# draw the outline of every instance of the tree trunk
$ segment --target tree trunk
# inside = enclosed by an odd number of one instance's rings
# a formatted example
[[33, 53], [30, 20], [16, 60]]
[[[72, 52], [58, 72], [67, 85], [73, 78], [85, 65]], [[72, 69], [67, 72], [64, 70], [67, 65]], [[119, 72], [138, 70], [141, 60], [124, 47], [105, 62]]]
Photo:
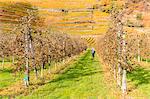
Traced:
[[14, 64], [15, 63], [15, 59], [13, 55], [12, 57], [12, 63]]
[[120, 65], [121, 64], [118, 64], [118, 68], [117, 79], [117, 84], [120, 88], [121, 86], [121, 75], [122, 69]]
[[63, 54], [62, 52], [63, 58], [63, 62], [64, 64], [65, 52], [65, 46], [66, 48], [65, 43], [63, 40]]
[[4, 70], [4, 64], [5, 60], [3, 56], [2, 58], [2, 67]]
[[25, 37], [25, 64], [26, 70], [25, 75], [27, 75], [28, 79], [28, 83], [30, 81], [29, 72], [29, 35], [28, 31], [29, 33], [28, 26], [26, 24], [25, 29], [25, 35], [24, 33]]
[[41, 78], [43, 78], [43, 74], [44, 70], [43, 68], [43, 64], [42, 62], [41, 71]]
[[118, 53], [117, 51], [118, 57], [118, 66], [117, 79], [117, 84], [120, 88], [121, 86], [121, 76], [122, 70], [121, 63], [120, 62], [122, 58], [121, 57], [122, 52], [121, 39], [121, 34], [123, 31], [122, 30], [122, 26], [120, 22], [118, 22], [117, 25], [118, 28], [119, 26], [117, 34], [118, 48]]
[[122, 78], [122, 93], [125, 95], [127, 92], [127, 87], [126, 74], [126, 70], [124, 68]]
[[38, 71], [36, 67], [35, 60], [35, 53], [34, 55], [35, 51], [34, 53], [33, 40], [31, 34], [30, 35], [29, 39], [30, 37], [30, 46], [31, 52], [32, 64], [34, 68], [35, 76], [37, 80], [38, 78]]
[[138, 40], [138, 61], [139, 63], [141, 59], [140, 56], [140, 40]]
[[[45, 66], [44, 55], [44, 53], [42, 51], [42, 58], [41, 71], [41, 77], [43, 78]], [[43, 51], [43, 49], [41, 50]]]
[[127, 64], [127, 52], [126, 39], [125, 41], [126, 36], [126, 32], [122, 32], [122, 36], [121, 34], [122, 38], [122, 55], [123, 59], [121, 60], [126, 64], [122, 64], [123, 68], [122, 81], [122, 92], [124, 96], [127, 92], [127, 88], [126, 77], [126, 70], [127, 66], [126, 68]]
[[117, 79], [116, 76], [117, 78], [116, 71], [116, 67], [114, 66], [113, 70], [114, 76], [115, 81]]
[[42, 51], [41, 53], [42, 57], [41, 55], [42, 59], [41, 62], [42, 60], [41, 65], [41, 78], [43, 78], [44, 68], [44, 55], [43, 50], [42, 46], [43, 48], [42, 43], [41, 41], [41, 50], [42, 48], [41, 52]]
[[146, 62], [148, 65], [148, 58], [146, 58]]

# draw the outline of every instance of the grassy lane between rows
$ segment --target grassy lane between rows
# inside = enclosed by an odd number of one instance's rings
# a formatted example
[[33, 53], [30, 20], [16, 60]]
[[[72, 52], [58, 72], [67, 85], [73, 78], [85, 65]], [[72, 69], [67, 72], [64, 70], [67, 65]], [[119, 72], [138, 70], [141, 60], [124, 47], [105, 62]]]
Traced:
[[[55, 63], [51, 64], [48, 68], [44, 70], [43, 75], [43, 77], [40, 77], [40, 70], [39, 73], [39, 79], [37, 80], [36, 81], [35, 76], [33, 70], [30, 74], [30, 86], [27, 88], [25, 87], [23, 83], [24, 83], [23, 80], [23, 76], [24, 72], [21, 76], [20, 73], [19, 74], [20, 76], [14, 77], [11, 70], [4, 68], [6, 69], [5, 72], [3, 68], [1, 75], [0, 73], [0, 80], [3, 80], [2, 85], [0, 85], [1, 86], [0, 91], [0, 99], [7, 99], [11, 97], [12, 99], [12, 97], [16, 99], [17, 96], [21, 95], [25, 96], [31, 93], [39, 87], [44, 85], [48, 83], [52, 80], [56, 78], [59, 74], [67, 69], [69, 65], [75, 62], [76, 58], [80, 57], [80, 55], [82, 55], [86, 52], [83, 52], [78, 55], [76, 55], [70, 58], [64, 59], [66, 60], [58, 63]], [[3, 82], [6, 81], [7, 83]]]
[[60, 74], [59, 74], [57, 78], [51, 81], [43, 86], [40, 87], [35, 91], [29, 95], [25, 97], [23, 96], [17, 97], [20, 99], [41, 99], [112, 99], [114, 98], [110, 96], [109, 91], [109, 87], [108, 89], [104, 82], [103, 73], [101, 65], [97, 56], [96, 56], [94, 60], [92, 59], [91, 54], [89, 49], [86, 53], [77, 59], [75, 63], [71, 64], [67, 67], [71, 67], [62, 73]]
[[0, 92], [1, 90], [1, 89], [9, 86], [13, 84], [19, 80], [20, 80], [22, 76], [21, 73], [16, 73], [16, 76], [13, 72], [13, 67], [11, 62], [5, 62], [4, 64], [4, 68], [2, 68], [1, 64], [2, 64], [0, 61]]
[[150, 99], [150, 63], [146, 62], [148, 63], [144, 62], [140, 62], [140, 66], [136, 66], [134, 70], [135, 71], [133, 71], [127, 75], [129, 88], [128, 87], [129, 91], [129, 96], [133, 97], [137, 99]]

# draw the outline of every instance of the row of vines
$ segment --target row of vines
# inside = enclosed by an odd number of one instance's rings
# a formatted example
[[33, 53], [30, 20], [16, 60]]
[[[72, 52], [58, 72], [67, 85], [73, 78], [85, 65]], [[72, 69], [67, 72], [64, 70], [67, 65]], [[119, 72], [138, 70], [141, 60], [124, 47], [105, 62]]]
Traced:
[[[39, 78], [38, 71], [43, 71], [48, 63], [49, 65], [53, 62], [58, 62], [62, 61], [67, 58], [72, 56], [77, 55], [83, 51], [87, 48], [86, 43], [78, 37], [73, 37], [67, 34], [53, 31], [49, 28], [50, 27], [44, 23], [46, 23], [44, 18], [39, 15], [39, 13], [38, 8], [32, 6], [31, 4], [27, 3], [21, 3], [19, 2], [17, 3], [10, 4], [6, 3], [1, 3], [0, 8], [0, 20], [1, 24], [0, 31], [0, 57], [3, 69], [4, 67], [4, 63], [6, 59], [11, 58], [13, 65], [12, 64], [15, 73], [16, 72], [24, 71], [28, 82], [30, 81], [30, 73], [33, 69], [35, 72], [35, 76], [37, 80]], [[42, 77], [43, 78], [42, 72], [40, 78]]]
[[[132, 24], [132, 27], [131, 26], [127, 24], [130, 19], [128, 16], [132, 16], [132, 19], [135, 15], [132, 13], [137, 12], [138, 12], [138, 6], [142, 6], [142, 8], [140, 8], [141, 12], [139, 11], [140, 14], [142, 11], [148, 13], [149, 6], [150, 6], [148, 1], [144, 0], [128, 0], [121, 6], [123, 7], [118, 7], [117, 4], [113, 3], [112, 9], [110, 13], [110, 17], [112, 21], [111, 21], [109, 30], [107, 32], [104, 37], [99, 38], [98, 41], [98, 47], [97, 45], [98, 52], [101, 57], [102, 60], [105, 65], [110, 67], [111, 69], [111, 74], [114, 75], [114, 79], [117, 85], [122, 91], [123, 95], [125, 95], [128, 93], [127, 86], [126, 74], [129, 72], [131, 72], [134, 68], [135, 65], [139, 64], [140, 60], [143, 58], [147, 60], [150, 59], [150, 37], [149, 32], [145, 31], [144, 32], [145, 28], [142, 23], [142, 18], [139, 19], [138, 15], [135, 19], [134, 19], [137, 24], [138, 21], [138, 25], [142, 26], [141, 27], [135, 26], [137, 25]], [[135, 31], [138, 27], [138, 30], [144, 30], [141, 32], [133, 31], [129, 32], [129, 29], [127, 28], [132, 28], [132, 30], [135, 28]]]

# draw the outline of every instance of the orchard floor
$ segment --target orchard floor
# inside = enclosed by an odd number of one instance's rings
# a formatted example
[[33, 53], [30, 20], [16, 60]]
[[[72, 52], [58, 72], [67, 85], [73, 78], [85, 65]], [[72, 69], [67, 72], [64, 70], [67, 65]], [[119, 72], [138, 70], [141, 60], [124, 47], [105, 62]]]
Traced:
[[[121, 91], [116, 86], [112, 79], [113, 79], [112, 75], [110, 73], [109, 69], [105, 68], [103, 68], [107, 66], [102, 66], [99, 60], [99, 57], [96, 55], [95, 59], [92, 59], [90, 50], [87, 50], [87, 51], [77, 57], [73, 58], [68, 62], [65, 67], [63, 63], [61, 67], [56, 68], [57, 72], [53, 74], [47, 74], [48, 70], [45, 71], [45, 74], [49, 77], [53, 76], [52, 79], [47, 79], [46, 83], [39, 85], [36, 82], [36, 80], [33, 80], [34, 83], [28, 88], [25, 88], [21, 81], [18, 83], [20, 77], [13, 79], [12, 80], [13, 77], [11, 73], [11, 70], [6, 69], [0, 72], [0, 80], [3, 81], [3, 82], [0, 82], [0, 89], [5, 88], [4, 90], [0, 91], [1, 95], [5, 97], [6, 95], [6, 99], [8, 99], [7, 96], [11, 95], [18, 99], [122, 99], [120, 93]], [[150, 85], [150, 71], [149, 66], [150, 63], [141, 62], [141, 67], [138, 67], [133, 71], [127, 75], [128, 81], [128, 94], [127, 99], [150, 99], [150, 93], [149, 95]], [[52, 65], [51, 71], [56, 70], [55, 69]], [[0, 95], [0, 99], [4, 99]], [[16, 88], [18, 91], [15, 92]], [[108, 74], [110, 76], [107, 76], [107, 72]], [[33, 79], [34, 75], [32, 75]], [[18, 85], [17, 87], [14, 85]], [[4, 83], [5, 80], [6, 83]]]
[[[15, 75], [14, 77], [13, 69], [11, 68], [13, 68], [11, 64], [11, 62], [6, 62], [3, 64], [7, 67], [2, 68], [2, 67], [0, 64], [0, 90], [3, 88], [7, 87], [13, 84], [19, 80], [23, 79], [22, 78], [22, 74], [21, 73], [17, 73], [16, 77]], [[3, 63], [0, 62], [1, 65]]]
[[109, 89], [104, 82], [105, 82], [104, 79], [103, 71], [101, 65], [97, 56], [96, 55], [95, 59], [92, 59], [90, 51], [87, 51], [86, 53], [77, 59], [75, 63], [71, 64], [70, 63], [69, 69], [62, 73], [55, 79], [44, 85], [40, 87], [31, 94], [30, 94], [27, 96], [20, 96], [17, 98], [22, 99], [62, 99], [113, 99], [113, 95], [112, 97], [109, 93], [110, 90]]
[[127, 76], [128, 80], [128, 86], [129, 94], [127, 94], [131, 97], [133, 97], [133, 99], [150, 99], [150, 62], [146, 63], [147, 62], [140, 62], [140, 66], [135, 67], [133, 71], [130, 73], [129, 72]]

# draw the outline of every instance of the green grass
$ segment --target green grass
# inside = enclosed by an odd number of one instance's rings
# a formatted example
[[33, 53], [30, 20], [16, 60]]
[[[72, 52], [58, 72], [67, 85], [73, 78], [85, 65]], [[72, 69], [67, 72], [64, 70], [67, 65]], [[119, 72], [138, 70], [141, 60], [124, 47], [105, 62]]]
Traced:
[[20, 74], [15, 77], [14, 77], [12, 72], [10, 71], [12, 70], [7, 69], [3, 69], [5, 70], [0, 71], [0, 89], [6, 87], [10, 86], [11, 85], [17, 81], [20, 80], [20, 76], [21, 78]]
[[2, 64], [0, 61], [0, 89], [4, 87], [6, 87], [12, 83], [14, 79], [14, 77], [12, 75], [12, 69], [9, 67], [11, 63], [9, 62], [5, 62], [4, 64], [4, 68], [1, 67], [1, 63]]
[[51, 99], [88, 99], [86, 98], [90, 99], [107, 98], [109, 94], [108, 93], [109, 90], [103, 82], [103, 72], [97, 56], [93, 61], [92, 59], [90, 51], [87, 52], [87, 53], [82, 56], [78, 59], [77, 59], [75, 63], [69, 66], [70, 68], [63, 73], [61, 74], [55, 79], [51, 81], [47, 84], [41, 87], [28, 96], [24, 97], [25, 96], [17, 97], [20, 99], [24, 98], [27, 99], [31, 99], [33, 98], [38, 99], [38, 98]]
[[150, 98], [150, 69], [147, 68], [137, 67], [135, 70], [130, 73], [129, 72], [127, 76], [130, 83], [131, 85], [132, 83], [132, 87], [133, 87], [129, 95], [131, 95], [137, 97], [144, 97], [144, 98], [146, 97], [148, 99]]
[[2, 71], [0, 71], [0, 88], [1, 88], [5, 87], [9, 85], [13, 82], [13, 78], [11, 74], [11, 70], [5, 69]]
[[[4, 64], [4, 68], [0, 68], [0, 89], [11, 85], [20, 79], [20, 77], [21, 77], [19, 73], [18, 72], [16, 77], [14, 77], [12, 70], [12, 68], [10, 66], [11, 63], [9, 62], [5, 62]], [[1, 63], [0, 62], [0, 64], [1, 64]]]
[[146, 59], [142, 58], [142, 61], [144, 61], [147, 62], [145, 61], [150, 62], [150, 59]]

